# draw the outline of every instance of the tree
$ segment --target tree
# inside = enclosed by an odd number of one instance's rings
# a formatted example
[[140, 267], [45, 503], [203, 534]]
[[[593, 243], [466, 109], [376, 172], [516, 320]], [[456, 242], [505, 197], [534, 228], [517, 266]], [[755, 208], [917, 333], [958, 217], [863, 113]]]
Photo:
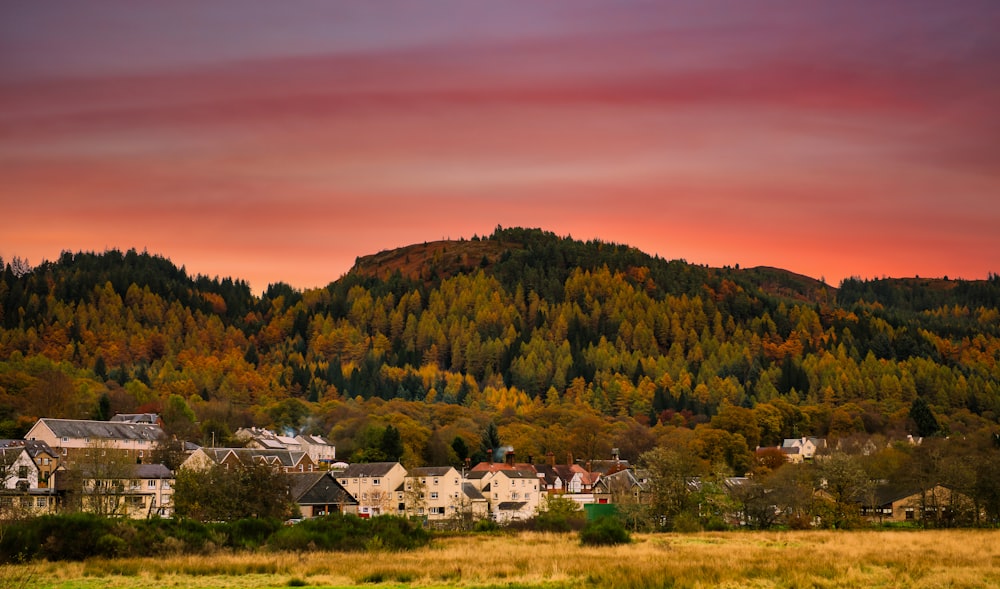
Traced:
[[476, 457], [480, 460], [493, 460], [501, 449], [502, 445], [497, 427], [495, 422], [491, 421], [483, 431], [481, 437], [479, 453]]
[[181, 469], [177, 472], [174, 490], [174, 511], [180, 517], [186, 517], [201, 521], [233, 521], [246, 518], [262, 518], [285, 519], [293, 510], [288, 495], [288, 483], [284, 474], [277, 469], [265, 464], [249, 465], [239, 465], [230, 469], [220, 464], [214, 464], [205, 470]]
[[922, 397], [918, 396], [912, 402], [909, 412], [909, 417], [915, 425], [917, 434], [922, 437], [927, 437], [931, 436], [939, 431], [940, 427], [936, 418], [930, 408], [926, 400]]
[[831, 507], [823, 523], [833, 528], [851, 528], [859, 523], [861, 502], [871, 495], [873, 484], [856, 457], [840, 452], [835, 452], [816, 463], [821, 489], [830, 499]]
[[94, 440], [83, 456], [75, 459], [69, 466], [66, 473], [70, 491], [68, 501], [70, 508], [106, 517], [114, 517], [127, 515], [131, 483], [134, 474], [135, 464], [128, 454], [115, 448], [108, 440]]
[[451, 447], [460, 464], [464, 464], [465, 459], [469, 457], [469, 449], [464, 439], [460, 436], [456, 435], [451, 444]]
[[688, 481], [698, 474], [694, 457], [688, 453], [671, 448], [658, 447], [640, 456], [640, 465], [648, 472], [650, 501], [649, 510], [654, 526], [664, 529], [672, 529], [675, 518], [688, 508], [688, 500], [690, 492]]
[[380, 442], [379, 449], [382, 453], [387, 461], [399, 461], [404, 452], [404, 449], [399, 430], [390, 424], [384, 429]]

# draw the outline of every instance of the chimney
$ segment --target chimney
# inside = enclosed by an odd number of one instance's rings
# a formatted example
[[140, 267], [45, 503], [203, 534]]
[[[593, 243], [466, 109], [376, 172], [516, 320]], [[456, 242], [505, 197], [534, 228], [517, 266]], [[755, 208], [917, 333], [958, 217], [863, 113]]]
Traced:
[[488, 452], [488, 460], [489, 464], [493, 464], [493, 459], [494, 451], [491, 447]]
[[585, 469], [588, 473], [592, 472], [592, 464], [590, 460], [587, 460], [585, 464]]
[[528, 456], [527, 454], [527, 464], [533, 464], [533, 456], [529, 454]]
[[567, 455], [567, 465], [571, 467], [574, 463], [573, 456], [572, 452], [568, 452]]
[[549, 465], [553, 467], [555, 466], [555, 457], [554, 453], [550, 451], [546, 454], [548, 461]]
[[513, 466], [514, 464], [514, 460], [515, 456], [513, 451], [508, 451], [505, 456], [505, 460], [507, 465], [509, 466]]

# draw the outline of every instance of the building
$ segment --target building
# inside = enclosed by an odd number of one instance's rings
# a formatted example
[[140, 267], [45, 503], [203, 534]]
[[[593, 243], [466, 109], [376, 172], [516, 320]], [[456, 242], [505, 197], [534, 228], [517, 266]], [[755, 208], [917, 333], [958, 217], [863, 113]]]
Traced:
[[780, 448], [785, 455], [788, 461], [794, 463], [799, 463], [812, 460], [817, 452], [821, 452], [827, 448], [827, 443], [825, 439], [812, 437], [804, 437], [792, 439], [784, 439]]
[[424, 516], [428, 520], [441, 520], [456, 516], [463, 504], [463, 481], [460, 473], [454, 467], [428, 467], [412, 469], [404, 479], [403, 502], [403, 512], [408, 515]]
[[180, 465], [181, 469], [205, 470], [215, 465], [220, 465], [226, 468], [246, 467], [264, 464], [285, 473], [297, 473], [313, 472], [319, 470], [308, 454], [301, 451], [271, 450], [252, 448], [198, 448]]
[[358, 503], [336, 479], [329, 471], [307, 473], [294, 473], [286, 475], [289, 482], [289, 494], [292, 500], [298, 507], [303, 518], [318, 517], [335, 513], [357, 513]]
[[45, 442], [52, 449], [66, 462], [78, 461], [89, 456], [91, 452], [101, 452], [114, 451], [122, 453], [133, 463], [150, 463], [153, 459], [153, 451], [165, 437], [159, 425], [146, 423], [40, 418], [25, 436], [25, 440]]
[[358, 502], [358, 516], [365, 517], [398, 513], [398, 492], [402, 490], [406, 471], [399, 462], [381, 462], [352, 464], [342, 471], [335, 473], [336, 479]]
[[173, 496], [174, 476], [166, 466], [159, 464], [124, 464], [110, 468], [85, 468], [69, 471], [59, 471], [56, 475], [55, 489], [62, 505], [68, 508], [110, 517], [126, 517], [136, 519], [143, 519], [155, 516], [171, 517], [173, 513]]

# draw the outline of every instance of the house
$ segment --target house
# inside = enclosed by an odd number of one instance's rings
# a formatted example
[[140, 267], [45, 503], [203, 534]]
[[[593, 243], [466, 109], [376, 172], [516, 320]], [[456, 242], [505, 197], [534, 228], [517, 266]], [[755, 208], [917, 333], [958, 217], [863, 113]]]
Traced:
[[261, 449], [266, 450], [286, 450], [299, 452], [303, 450], [301, 444], [295, 437], [277, 434], [267, 429], [263, 428], [251, 427], [253, 428], [240, 428], [235, 432], [234, 437], [244, 443], [247, 448]]
[[288, 473], [317, 471], [318, 469], [307, 453], [299, 451], [297, 452], [285, 450], [270, 450], [250, 448], [198, 448], [180, 465], [181, 469], [205, 470], [214, 465], [220, 465], [226, 468], [234, 468], [242, 466], [268, 465], [281, 472]]
[[505, 522], [530, 519], [536, 515], [540, 501], [540, 480], [534, 470], [514, 470], [500, 469], [483, 477], [485, 484], [481, 491], [488, 502], [491, 517], [498, 522]]
[[299, 443], [302, 450], [308, 453], [314, 462], [322, 468], [327, 469], [336, 461], [336, 447], [326, 439], [318, 435], [312, 435], [300, 434], [295, 438]]
[[826, 449], [827, 445], [826, 439], [812, 437], [804, 437], [792, 439], [784, 439], [780, 447], [781, 451], [785, 454], [788, 461], [794, 463], [799, 463], [812, 460], [816, 453]]
[[0, 440], [0, 448], [24, 448], [35, 464], [38, 471], [38, 477], [37, 488], [43, 489], [48, 487], [51, 476], [59, 467], [60, 461], [59, 455], [45, 442], [36, 440], [11, 440]]
[[403, 485], [406, 471], [399, 462], [381, 462], [352, 464], [342, 471], [335, 473], [336, 479], [358, 502], [358, 516], [367, 517], [385, 514], [394, 514], [398, 512], [398, 502], [394, 505], [393, 503]]
[[599, 504], [641, 503], [648, 499], [649, 482], [647, 473], [643, 471], [634, 471], [626, 468], [601, 477], [593, 486], [594, 501]]
[[915, 486], [883, 484], [876, 487], [870, 497], [859, 498], [861, 515], [869, 520], [884, 523], [918, 522], [940, 524], [952, 524], [957, 520], [965, 518], [973, 519], [975, 507], [974, 503], [968, 496], [938, 484], [924, 491]]
[[0, 489], [26, 491], [30, 488], [39, 488], [39, 469], [24, 446], [0, 447]]
[[289, 482], [289, 494], [293, 502], [298, 505], [301, 515], [306, 518], [323, 516], [334, 513], [357, 513], [358, 503], [336, 479], [329, 471], [306, 473], [293, 473], [286, 475]]
[[157, 424], [105, 421], [40, 418], [25, 436], [25, 440], [45, 442], [64, 459], [71, 462], [89, 456], [90, 452], [100, 452], [115, 451], [125, 454], [130, 461], [137, 463], [148, 463], [152, 461], [152, 454], [158, 443], [165, 438], [163, 431]]
[[171, 517], [173, 513], [173, 497], [174, 477], [170, 470], [162, 464], [125, 464], [121, 468], [101, 469], [95, 470], [89, 467], [70, 471], [60, 471], [56, 474], [55, 489], [62, 503], [76, 507], [83, 511], [108, 516], [142, 519], [154, 516]]
[[454, 467], [427, 467], [412, 469], [405, 477], [403, 494], [404, 512], [409, 515], [425, 516], [427, 520], [440, 520], [456, 516], [463, 503], [463, 481], [460, 473]]

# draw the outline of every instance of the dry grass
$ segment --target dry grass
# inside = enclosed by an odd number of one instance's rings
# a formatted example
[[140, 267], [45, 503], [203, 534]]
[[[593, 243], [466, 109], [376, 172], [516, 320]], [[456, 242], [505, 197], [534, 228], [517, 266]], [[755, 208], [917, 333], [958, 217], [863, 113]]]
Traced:
[[1000, 587], [1000, 531], [912, 531], [908, 532], [776, 532], [638, 536], [632, 545], [602, 548], [580, 546], [574, 535], [526, 533], [515, 536], [475, 536], [438, 539], [428, 548], [402, 553], [349, 554], [335, 553], [282, 554], [268, 553], [94, 561], [53, 566], [28, 564], [35, 588], [84, 589], [103, 587], [129, 589], [155, 589], [166, 587], [244, 588], [301, 586], [340, 587], [368, 584], [401, 587], [566, 587], [597, 586], [608, 589], [651, 587], [829, 588], [846, 587], [967, 588]]

